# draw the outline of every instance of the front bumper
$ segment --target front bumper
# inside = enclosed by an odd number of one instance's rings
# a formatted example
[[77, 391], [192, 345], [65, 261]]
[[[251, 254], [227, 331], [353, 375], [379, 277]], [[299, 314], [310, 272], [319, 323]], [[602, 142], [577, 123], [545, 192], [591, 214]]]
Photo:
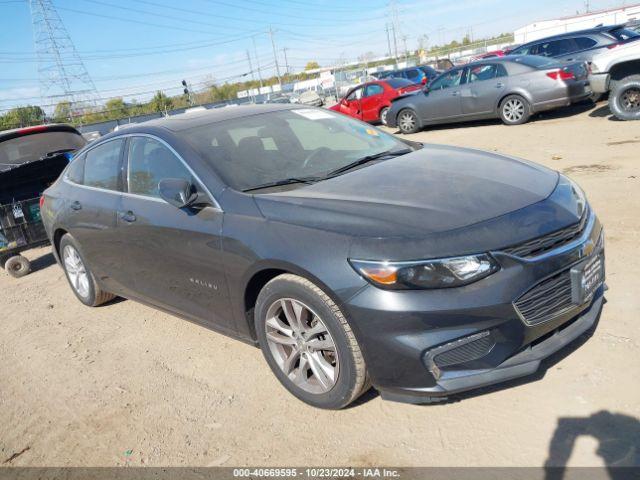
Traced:
[[[373, 385], [380, 391], [383, 398], [414, 403], [429, 403], [436, 398], [532, 374], [539, 368], [540, 362], [590, 329], [596, 322], [602, 305], [604, 286], [600, 286], [588, 302], [564, 311], [540, 323], [532, 324], [525, 322], [514, 306], [514, 301], [543, 280], [568, 270], [592, 256], [604, 254], [602, 226], [592, 212], [583, 233], [576, 240], [533, 259], [525, 259], [499, 252], [491, 252], [502, 265], [501, 271], [474, 284], [453, 289], [414, 291], [384, 291], [369, 285], [349, 301], [347, 307], [364, 354]], [[456, 353], [447, 357], [448, 364], [441, 369], [433, 368], [433, 359], [443, 347], [462, 345], [469, 344], [464, 355]], [[485, 341], [490, 332], [491, 343]]]
[[589, 81], [593, 92], [598, 93], [606, 93], [609, 89], [609, 79], [610, 77], [608, 73], [592, 73], [589, 77]]

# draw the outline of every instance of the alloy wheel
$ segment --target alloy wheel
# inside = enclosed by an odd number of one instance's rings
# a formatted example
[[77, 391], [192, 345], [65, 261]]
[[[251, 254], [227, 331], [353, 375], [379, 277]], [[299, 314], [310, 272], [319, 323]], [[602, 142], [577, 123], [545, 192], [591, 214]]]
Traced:
[[510, 122], [516, 122], [520, 121], [523, 117], [525, 113], [525, 106], [522, 100], [512, 98], [505, 103], [503, 107], [503, 113], [505, 118]]
[[416, 120], [413, 113], [409, 112], [403, 112], [398, 120], [398, 125], [402, 131], [410, 131], [415, 128]]
[[383, 125], [387, 125], [387, 118], [388, 110], [389, 109], [385, 108], [380, 112], [380, 120]]
[[635, 112], [640, 111], [640, 88], [634, 86], [629, 88], [622, 92], [620, 96], [620, 102], [622, 109], [628, 112]]
[[268, 308], [265, 325], [267, 342], [271, 353], [277, 364], [287, 377], [298, 387], [308, 392], [316, 394], [326, 393], [333, 388], [336, 383], [339, 372], [339, 362], [335, 344], [324, 322], [312, 309], [299, 300], [288, 298], [283, 298], [276, 301]]
[[89, 297], [89, 280], [88, 273], [80, 256], [76, 249], [70, 245], [65, 245], [63, 252], [63, 260], [65, 268], [71, 284], [77, 294], [84, 298]]

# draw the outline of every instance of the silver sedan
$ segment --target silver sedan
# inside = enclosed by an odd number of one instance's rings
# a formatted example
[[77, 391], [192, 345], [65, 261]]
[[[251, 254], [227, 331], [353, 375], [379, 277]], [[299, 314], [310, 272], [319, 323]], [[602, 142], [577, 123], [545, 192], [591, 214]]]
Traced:
[[588, 67], [584, 62], [564, 63], [538, 56], [512, 56], [482, 60], [449, 70], [434, 80], [430, 86], [419, 92], [395, 99], [387, 115], [388, 126], [399, 128], [402, 133], [413, 133], [426, 126], [431, 125], [495, 118], [501, 118], [506, 125], [515, 125], [524, 123], [535, 113], [568, 105], [588, 98], [591, 92], [588, 82]]

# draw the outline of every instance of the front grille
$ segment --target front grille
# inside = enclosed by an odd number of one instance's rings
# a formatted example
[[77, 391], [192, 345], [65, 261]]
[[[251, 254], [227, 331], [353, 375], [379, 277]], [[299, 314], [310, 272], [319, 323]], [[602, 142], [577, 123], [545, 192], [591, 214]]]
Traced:
[[491, 351], [495, 344], [493, 336], [489, 334], [483, 337], [434, 356], [433, 360], [436, 365], [441, 368], [461, 364], [479, 359], [485, 356]]
[[528, 291], [513, 303], [515, 307], [525, 322], [530, 326], [540, 324], [550, 320], [571, 310], [577, 306], [572, 301], [572, 294], [570, 270], [566, 270], [541, 282]]
[[532, 258], [571, 242], [577, 238], [583, 233], [589, 214], [588, 209], [587, 208], [579, 222], [570, 226], [514, 246], [502, 249], [503, 252], [516, 256], [524, 258]]

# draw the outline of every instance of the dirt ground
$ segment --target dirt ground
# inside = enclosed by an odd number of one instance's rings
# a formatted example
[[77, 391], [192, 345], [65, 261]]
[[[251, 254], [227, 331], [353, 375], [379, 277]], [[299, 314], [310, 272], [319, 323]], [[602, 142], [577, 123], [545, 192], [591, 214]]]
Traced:
[[605, 103], [594, 108], [583, 106], [538, 117], [529, 124], [509, 128], [494, 121], [425, 131], [411, 136], [414, 140], [474, 147], [527, 158], [568, 174], [582, 185], [606, 228], [608, 285], [607, 300], [596, 332], [579, 346], [554, 357], [540, 375], [483, 391], [443, 405], [415, 406], [383, 401], [373, 391], [350, 409], [335, 412], [312, 409], [289, 395], [270, 372], [259, 350], [131, 301], [118, 301], [93, 310], [78, 303], [46, 248], [28, 252], [37, 271], [18, 281], [0, 272], [0, 464], [42, 466], [182, 465], [199, 466], [294, 465], [377, 466], [539, 466], [547, 462], [586, 466], [637, 464], [640, 453], [640, 259], [637, 252], [640, 236], [640, 122], [620, 122], [610, 119]]

